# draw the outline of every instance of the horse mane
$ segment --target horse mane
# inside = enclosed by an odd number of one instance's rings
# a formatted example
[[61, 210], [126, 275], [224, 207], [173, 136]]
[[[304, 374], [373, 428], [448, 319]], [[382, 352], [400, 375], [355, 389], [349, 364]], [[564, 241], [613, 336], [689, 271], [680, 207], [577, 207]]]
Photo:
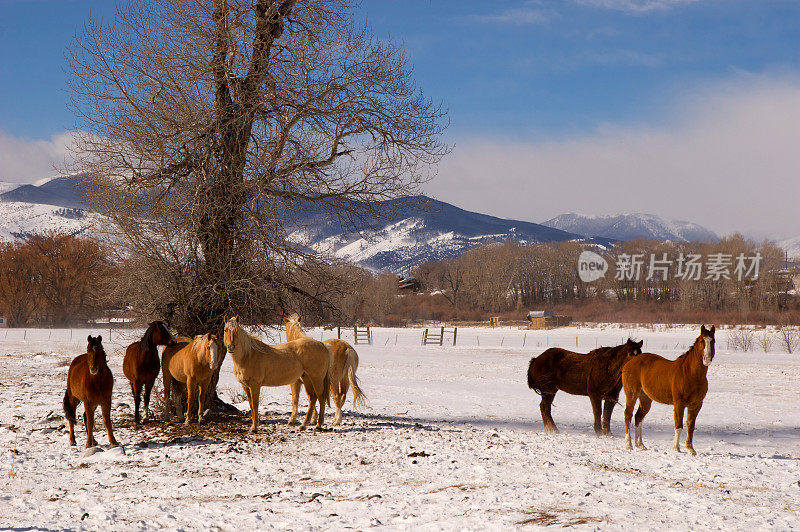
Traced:
[[154, 322], [154, 325], [150, 325], [145, 332], [141, 340], [141, 345], [142, 351], [150, 351], [154, 347], [153, 343], [152, 338], [154, 327], [158, 322]]
[[198, 354], [205, 350], [210, 342], [210, 334], [206, 334], [202, 335], [196, 335], [192, 341], [191, 350], [194, 356], [198, 356]]
[[268, 348], [267, 344], [264, 343], [246, 331], [238, 322], [238, 320], [233, 320], [235, 327], [232, 332], [236, 334], [238, 343], [242, 344], [242, 352], [246, 355], [251, 351], [266, 352]]
[[681, 360], [687, 359], [692, 352], [696, 349], [700, 341], [702, 340], [703, 336], [701, 333], [695, 340], [691, 347], [684, 353], [678, 357], [677, 356], [676, 361]]
[[290, 335], [291, 331], [298, 330], [301, 336], [307, 336], [301, 326], [299, 322], [299, 315], [296, 313], [294, 313], [285, 319], [287, 326], [287, 340]]

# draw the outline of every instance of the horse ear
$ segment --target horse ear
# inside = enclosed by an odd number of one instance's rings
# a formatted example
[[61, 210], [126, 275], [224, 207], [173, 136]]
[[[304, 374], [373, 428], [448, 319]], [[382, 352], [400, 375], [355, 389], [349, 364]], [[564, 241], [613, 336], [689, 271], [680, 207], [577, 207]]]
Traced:
[[90, 334], [87, 338], [87, 342], [90, 342], [90, 344], [92, 340], [92, 336]]
[[704, 324], [702, 324], [701, 327], [701, 334], [703, 334], [707, 332], [707, 329], [706, 329]]
[[237, 314], [235, 318], [238, 323], [239, 320], [239, 315]]
[[637, 344], [638, 348], [640, 348], [641, 349], [643, 345], [643, 340], [640, 340]]
[[709, 331], [711, 336], [713, 337], [715, 333], [715, 327], [716, 326], [712, 325], [710, 331]]
[[298, 324], [300, 322], [302, 318], [301, 315], [298, 314], [297, 316], [297, 320]]
[[102, 343], [102, 336], [100, 335], [98, 335], [97, 340], [98, 343]]

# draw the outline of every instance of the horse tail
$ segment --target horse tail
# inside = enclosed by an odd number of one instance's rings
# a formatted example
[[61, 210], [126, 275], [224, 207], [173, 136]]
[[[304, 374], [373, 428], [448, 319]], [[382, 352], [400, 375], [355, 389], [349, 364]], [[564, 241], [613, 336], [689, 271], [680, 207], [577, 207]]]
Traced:
[[551, 376], [552, 370], [551, 366], [552, 352], [548, 350], [537, 357], [533, 357], [529, 363], [527, 378], [528, 387], [536, 392], [537, 394], [541, 395], [543, 391], [552, 381]]
[[350, 386], [353, 391], [353, 406], [355, 410], [366, 405], [366, 397], [365, 395], [360, 387], [356, 372], [358, 364], [358, 357], [356, 351], [350, 346], [347, 351], [347, 376]]
[[71, 403], [69, 392], [69, 386], [64, 394], [63, 403], [63, 409], [66, 419], [72, 423], [76, 423], [76, 410]]

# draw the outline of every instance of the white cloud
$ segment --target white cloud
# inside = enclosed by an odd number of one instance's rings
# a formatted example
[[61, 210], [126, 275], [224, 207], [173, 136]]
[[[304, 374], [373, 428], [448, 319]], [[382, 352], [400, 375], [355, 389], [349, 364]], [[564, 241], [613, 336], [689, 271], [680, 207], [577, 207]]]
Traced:
[[609, 125], [583, 137], [558, 141], [507, 142], [495, 139], [474, 139], [458, 143], [453, 153], [440, 164], [439, 175], [427, 188], [430, 194], [463, 207], [499, 216], [539, 222], [569, 211], [599, 214], [646, 212], [696, 222], [722, 234], [738, 232], [754, 236], [800, 235], [800, 156], [800, 79], [762, 80], [737, 81], [698, 89], [664, 106], [670, 124], [658, 126]]
[[662, 11], [683, 5], [697, 2], [701, 0], [577, 0], [579, 3], [603, 8], [636, 13], [644, 13], [654, 11]]
[[70, 149], [74, 141], [74, 134], [70, 132], [65, 132], [55, 135], [48, 140], [15, 137], [0, 130], [0, 181], [26, 183], [59, 174], [58, 168], [64, 167], [70, 161], [69, 157]]
[[473, 18], [479, 21], [503, 24], [524, 25], [529, 25], [542, 24], [548, 22], [552, 17], [552, 13], [538, 7], [538, 2], [526, 2], [527, 6], [508, 9], [496, 13], [483, 15], [475, 15]]

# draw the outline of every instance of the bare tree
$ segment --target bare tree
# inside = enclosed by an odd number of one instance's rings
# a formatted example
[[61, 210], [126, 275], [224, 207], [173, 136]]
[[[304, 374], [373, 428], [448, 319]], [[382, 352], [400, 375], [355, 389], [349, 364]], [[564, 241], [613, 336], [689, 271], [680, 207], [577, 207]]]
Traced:
[[[111, 220], [109, 237], [128, 264], [125, 291], [139, 303], [142, 312], [161, 317], [186, 335], [220, 329], [225, 313], [237, 313], [252, 323], [270, 322], [301, 300], [323, 307], [332, 305], [322, 294], [305, 291], [298, 280], [318, 271], [319, 258], [303, 242], [303, 221], [309, 212], [323, 212], [334, 222], [350, 228], [393, 215], [380, 200], [414, 196], [449, 148], [438, 140], [447, 114], [415, 86], [406, 57], [397, 45], [373, 37], [367, 27], [355, 24], [349, 2], [338, 0], [149, 0], [121, 6], [112, 25], [92, 18], [70, 48], [71, 90], [81, 135], [76, 166], [88, 175], [86, 193], [95, 208]], [[392, 203], [398, 210], [409, 206], [400, 200]]]

